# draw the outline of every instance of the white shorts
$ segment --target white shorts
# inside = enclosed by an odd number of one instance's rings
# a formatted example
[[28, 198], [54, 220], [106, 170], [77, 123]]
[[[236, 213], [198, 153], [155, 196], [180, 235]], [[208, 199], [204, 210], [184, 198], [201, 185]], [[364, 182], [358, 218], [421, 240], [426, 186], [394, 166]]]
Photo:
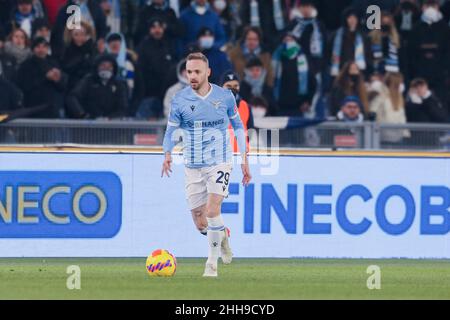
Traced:
[[200, 168], [185, 168], [186, 196], [189, 206], [191, 210], [199, 207], [207, 203], [207, 197], [209, 193], [217, 194], [226, 197], [228, 196], [228, 191], [230, 175], [232, 170], [232, 163], [223, 163], [215, 166]]

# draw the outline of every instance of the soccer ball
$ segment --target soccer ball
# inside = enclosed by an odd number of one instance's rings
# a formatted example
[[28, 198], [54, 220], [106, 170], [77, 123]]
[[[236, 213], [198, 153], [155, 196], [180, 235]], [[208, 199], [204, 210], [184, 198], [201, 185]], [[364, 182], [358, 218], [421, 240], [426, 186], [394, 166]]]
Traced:
[[167, 250], [161, 249], [153, 251], [151, 255], [147, 257], [146, 263], [146, 267], [147, 271], [150, 276], [169, 277], [173, 276], [176, 271], [176, 258]]

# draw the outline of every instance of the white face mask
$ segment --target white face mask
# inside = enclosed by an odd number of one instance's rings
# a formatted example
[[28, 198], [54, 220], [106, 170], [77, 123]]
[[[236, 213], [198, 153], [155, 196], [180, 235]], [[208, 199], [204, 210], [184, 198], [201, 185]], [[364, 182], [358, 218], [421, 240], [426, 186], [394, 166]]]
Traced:
[[201, 48], [202, 49], [208, 49], [212, 48], [212, 47], [214, 43], [214, 37], [212, 37], [206, 36], [208, 37], [203, 37], [199, 39], [199, 45]]
[[432, 7], [428, 7], [424, 12], [424, 17], [428, 20], [433, 23], [438, 22], [441, 18], [442, 16], [440, 12], [434, 8]]
[[376, 92], [382, 91], [384, 85], [382, 81], [378, 80], [374, 80], [370, 85], [369, 89], [373, 91], [378, 91]]
[[226, 8], [227, 4], [225, 0], [215, 0], [214, 2], [214, 6], [218, 11], [222, 11]]
[[403, 94], [405, 90], [405, 86], [402, 82], [399, 87], [399, 91], [402, 95]]
[[262, 107], [254, 107], [252, 110], [252, 114], [254, 118], [261, 118], [265, 117], [266, 113], [266, 109]]

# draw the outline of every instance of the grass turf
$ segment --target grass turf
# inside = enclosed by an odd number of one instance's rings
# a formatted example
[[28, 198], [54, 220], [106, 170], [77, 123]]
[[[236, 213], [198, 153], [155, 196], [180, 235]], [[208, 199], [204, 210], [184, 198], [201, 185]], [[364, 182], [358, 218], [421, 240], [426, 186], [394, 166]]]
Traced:
[[[113, 258], [72, 259], [60, 258], [45, 259], [39, 258], [25, 259], [0, 259], [0, 299], [196, 299], [366, 299], [450, 299], [450, 260], [382, 260], [340, 259], [235, 259], [230, 266], [219, 265], [219, 279], [201, 278], [205, 259], [178, 259], [178, 267], [176, 275], [171, 278], [155, 278], [147, 276], [145, 268], [145, 259], [129, 258], [125, 259]], [[66, 268], [70, 265], [78, 265], [81, 269], [81, 290], [67, 290], [66, 285], [67, 277]], [[369, 276], [366, 272], [368, 265], [378, 265], [381, 269], [381, 290], [369, 290], [366, 285]]]

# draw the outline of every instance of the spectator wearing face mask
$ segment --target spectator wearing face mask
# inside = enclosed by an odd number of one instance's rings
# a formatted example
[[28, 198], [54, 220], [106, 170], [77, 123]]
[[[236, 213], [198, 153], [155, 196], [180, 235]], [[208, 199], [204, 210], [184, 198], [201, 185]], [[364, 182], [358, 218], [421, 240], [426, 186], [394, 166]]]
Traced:
[[30, 41], [26, 33], [21, 29], [14, 29], [8, 37], [4, 45], [3, 49], [6, 55], [14, 58], [19, 67], [24, 61], [30, 57], [32, 53], [30, 49]]
[[394, 19], [391, 13], [384, 11], [386, 12], [382, 12], [381, 21], [381, 30], [377, 29], [372, 30], [369, 35], [371, 42], [372, 51], [375, 71], [383, 74], [386, 72], [399, 72], [400, 60], [399, 62], [400, 37], [396, 27]]
[[189, 45], [196, 41], [196, 37], [202, 29], [207, 28], [212, 31], [215, 37], [214, 46], [217, 48], [224, 46], [227, 40], [225, 31], [220, 21], [219, 16], [211, 9], [207, 0], [192, 0], [191, 6], [181, 12], [180, 19], [184, 27], [185, 33], [181, 40], [183, 51], [186, 51], [188, 45]]
[[360, 101], [362, 108], [361, 112], [368, 114], [369, 110], [368, 101], [368, 97], [363, 75], [360, 71], [358, 66], [353, 60], [345, 64], [339, 74], [334, 81], [332, 88], [329, 94], [329, 111], [332, 116], [336, 115], [339, 111], [341, 106], [341, 102], [348, 96], [356, 96]]
[[449, 116], [447, 111], [440, 100], [430, 89], [426, 80], [421, 78], [415, 78], [411, 83], [407, 98], [406, 111], [408, 122], [419, 122], [430, 123], [434, 122], [439, 123], [444, 123], [450, 121]]
[[126, 41], [124, 35], [120, 33], [111, 33], [106, 38], [106, 52], [114, 56], [118, 65], [118, 78], [125, 81], [127, 84], [128, 92], [128, 96], [133, 105], [135, 105], [142, 95], [143, 87], [143, 83], [140, 72], [137, 67], [137, 54], [132, 50], [127, 48]]
[[119, 118], [127, 115], [128, 103], [126, 85], [124, 81], [117, 78], [118, 67], [115, 57], [111, 55], [106, 54], [97, 57], [93, 67], [93, 72], [88, 74], [70, 93], [67, 98], [67, 104], [69, 115], [75, 118], [93, 119], [98, 118]]
[[362, 111], [362, 106], [361, 102], [358, 97], [354, 96], [347, 96], [341, 101], [340, 106], [340, 110], [337, 114], [338, 121], [348, 122], [361, 123], [365, 120]]
[[189, 82], [187, 78], [186, 71], [186, 59], [182, 59], [177, 65], [176, 71], [177, 75], [178, 82], [174, 84], [167, 90], [165, 95], [163, 105], [164, 103], [164, 114], [165, 118], [168, 118], [171, 108], [171, 102], [176, 93], [189, 86]]
[[[254, 128], [253, 122], [253, 118], [252, 113], [247, 102], [240, 94], [240, 84], [238, 76], [233, 71], [229, 70], [221, 76], [221, 84], [223, 88], [231, 90], [236, 100], [236, 103], [241, 120], [244, 127], [245, 135], [247, 138], [248, 136], [248, 129]], [[238, 145], [237, 140], [234, 135], [231, 124], [230, 124], [228, 129], [230, 134], [231, 144], [233, 147], [233, 152], [238, 152]], [[247, 139], [247, 152], [249, 152], [249, 142], [248, 138]]]
[[301, 47], [294, 36], [288, 32], [284, 38], [282, 43], [273, 54], [272, 59], [272, 68], [275, 76], [274, 85], [274, 98], [278, 108], [277, 115], [292, 116], [300, 116], [309, 111], [311, 107], [313, 97], [316, 90], [315, 75], [310, 71], [307, 58]]
[[247, 101], [251, 101], [257, 97], [263, 97], [268, 104], [270, 110], [270, 114], [272, 115], [276, 114], [276, 105], [275, 100], [273, 94], [273, 87], [271, 87], [266, 83], [267, 72], [261, 60], [257, 58], [252, 58], [246, 65], [244, 72], [244, 77], [241, 83], [241, 96]]
[[182, 37], [184, 33], [184, 28], [180, 21], [177, 17], [175, 12], [169, 5], [169, 0], [152, 0], [145, 3], [143, 7], [139, 8], [139, 13], [137, 17], [137, 23], [136, 30], [134, 34], [134, 42], [135, 46], [139, 46], [141, 42], [146, 36], [148, 32], [148, 22], [153, 19], [157, 18], [164, 22], [167, 27], [166, 34], [167, 38], [173, 41], [177, 39]]
[[372, 54], [370, 40], [360, 28], [360, 21], [356, 11], [350, 7], [345, 10], [342, 16], [342, 26], [332, 35], [330, 44], [328, 47], [330, 51], [329, 53], [330, 69], [331, 76], [336, 77], [347, 62], [351, 61], [355, 61], [361, 71], [367, 74], [370, 74], [372, 70]]
[[251, 60], [256, 58], [260, 59], [264, 66], [264, 69], [267, 71], [266, 82], [269, 86], [273, 86], [273, 82], [274, 80], [271, 62], [271, 53], [264, 49], [262, 43], [262, 32], [260, 28], [248, 26], [250, 27], [245, 28], [243, 32], [242, 37], [237, 44], [228, 48], [227, 52], [231, 62], [235, 71], [241, 79], [244, 77], [244, 70], [247, 63]]
[[48, 55], [49, 44], [45, 38], [37, 38], [33, 40], [32, 47], [33, 55], [24, 62], [20, 67], [18, 71], [18, 77], [17, 82], [24, 95], [24, 107], [32, 107], [46, 104], [48, 108], [35, 116], [42, 118], [60, 118], [64, 116], [63, 94], [67, 86], [67, 76], [60, 68], [58, 62]]
[[[211, 71], [211, 75], [209, 79], [210, 82], [215, 84], [220, 85], [220, 81], [222, 74], [233, 68], [228, 57], [225, 52], [221, 51], [215, 44], [215, 36], [212, 30], [206, 27], [199, 30], [197, 41], [197, 48], [208, 58]], [[196, 51], [195, 48], [192, 50]]]
[[[402, 73], [388, 73], [383, 77], [374, 77], [369, 86], [368, 93], [370, 101], [369, 102], [369, 108], [372, 113], [376, 114], [376, 120], [378, 123], [397, 124], [406, 124], [405, 102], [403, 97], [404, 85]], [[405, 138], [410, 137], [410, 134], [408, 130], [386, 129], [381, 130], [381, 141], [391, 143], [400, 143]]]
[[315, 75], [321, 72], [327, 64], [326, 56], [327, 46], [327, 32], [322, 22], [318, 20], [318, 12], [316, 6], [316, 2], [313, 0], [302, 0], [297, 7], [298, 16], [293, 16], [291, 22], [287, 28], [292, 35], [296, 38], [303, 52], [308, 60], [308, 68], [311, 73]]
[[143, 99], [138, 107], [139, 118], [157, 118], [163, 116], [163, 108], [162, 103], [167, 86], [167, 82], [168, 72], [172, 67], [176, 63], [174, 59], [175, 52], [171, 41], [165, 36], [166, 24], [160, 18], [153, 18], [149, 23], [147, 38], [142, 42], [138, 49], [138, 69], [141, 72], [143, 81]]
[[289, 22], [287, 12], [286, 2], [282, 0], [249, 0], [247, 1], [242, 1], [241, 6], [241, 19], [244, 26], [258, 27], [266, 37], [264, 39], [264, 45], [271, 53], [275, 50], [279, 43], [281, 37]]
[[61, 60], [61, 64], [62, 68], [69, 78], [68, 83], [68, 89], [70, 90], [74, 89], [78, 82], [87, 74], [91, 71], [95, 55], [95, 34], [92, 26], [83, 21], [82, 21], [79, 29], [74, 29], [72, 30], [66, 29], [64, 39], [65, 46]]
[[239, 23], [240, 25], [239, 16], [238, 18], [233, 10], [233, 6], [226, 1], [228, 0], [211, 0], [210, 2], [211, 8], [219, 17], [221, 25], [223, 26], [226, 36], [229, 42], [234, 42], [236, 38], [237, 30]]
[[417, 77], [424, 78], [428, 83], [430, 87], [441, 100], [445, 102], [447, 95], [445, 84], [446, 76], [450, 69], [450, 26], [443, 20], [443, 16], [439, 9], [438, 1], [432, 0], [425, 0], [422, 9], [422, 14], [420, 22], [414, 27], [409, 40], [409, 46], [408, 50], [409, 54], [410, 70], [411, 77]]

